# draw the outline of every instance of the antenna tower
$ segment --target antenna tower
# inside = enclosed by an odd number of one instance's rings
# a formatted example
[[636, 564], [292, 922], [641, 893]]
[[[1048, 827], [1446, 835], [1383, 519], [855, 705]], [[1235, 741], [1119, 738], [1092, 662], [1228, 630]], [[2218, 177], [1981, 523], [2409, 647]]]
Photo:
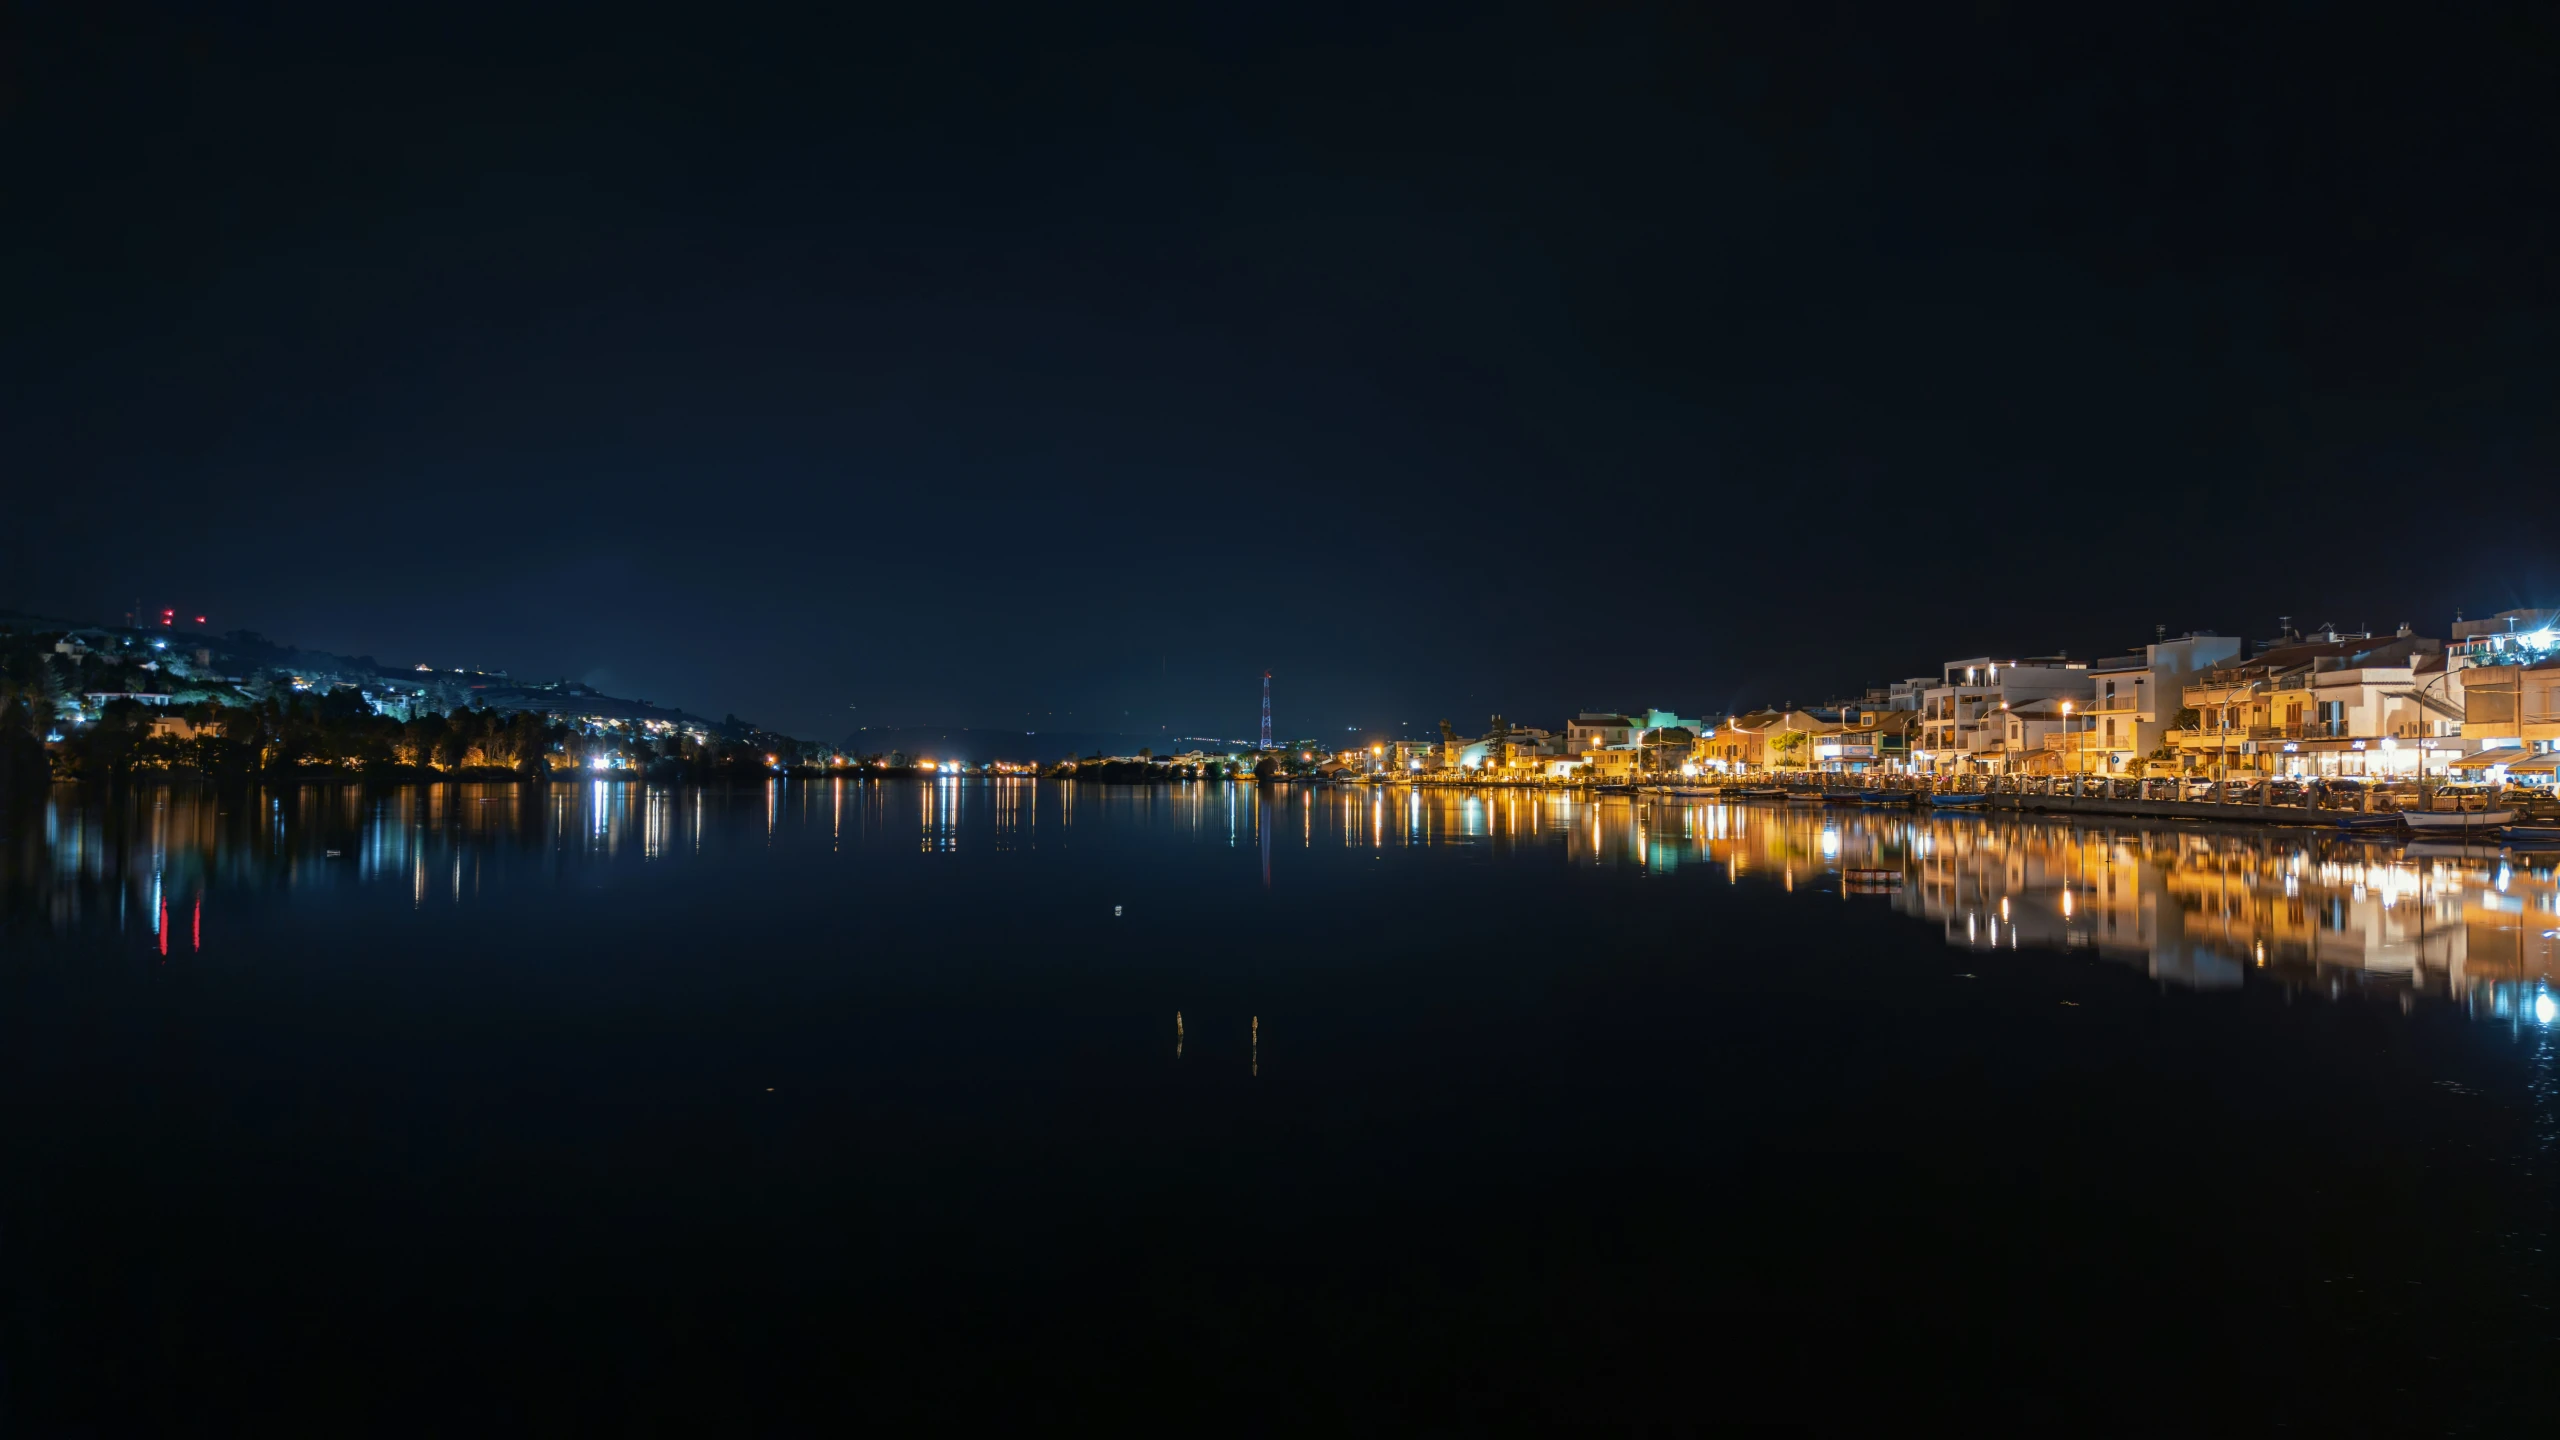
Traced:
[[1262, 681], [1260, 749], [1268, 750], [1273, 747], [1271, 722], [1270, 689], [1271, 673], [1266, 671]]

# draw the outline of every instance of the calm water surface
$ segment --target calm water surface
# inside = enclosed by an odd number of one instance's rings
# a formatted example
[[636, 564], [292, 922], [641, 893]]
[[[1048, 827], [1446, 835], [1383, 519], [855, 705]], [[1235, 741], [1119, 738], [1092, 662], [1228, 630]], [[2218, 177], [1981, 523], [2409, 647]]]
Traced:
[[996, 1406], [1204, 1423], [1753, 1420], [1860, 1432], [1891, 1416], [2070, 1430], [2309, 1429], [2500, 1434], [2545, 1423], [2554, 1341], [2553, 860], [2311, 835], [1468, 792], [943, 781], [695, 789], [598, 786], [75, 792], [9, 816], [0, 862], [7, 1415], [17, 1433], [523, 1424], [772, 1431], [848, 1415], [947, 1423]]

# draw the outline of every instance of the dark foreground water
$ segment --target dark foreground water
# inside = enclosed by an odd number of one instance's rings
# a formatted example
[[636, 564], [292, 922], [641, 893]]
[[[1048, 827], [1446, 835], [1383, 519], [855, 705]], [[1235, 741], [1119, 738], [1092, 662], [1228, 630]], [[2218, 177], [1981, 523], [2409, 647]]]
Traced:
[[1098, 1412], [1156, 1426], [1743, 1420], [1864, 1434], [1900, 1418], [2002, 1430], [2514, 1433], [2548, 1426], [2555, 1339], [2551, 861], [2343, 843], [2295, 832], [2176, 831], [1437, 791], [1131, 790], [983, 780], [700, 791], [622, 786], [72, 792], [11, 818], [0, 860], [0, 1266], [6, 1270], [4, 1413], [13, 1434], [513, 1428], [751, 1434], [852, 1417], [947, 1425], [999, 1410], [1049, 1427]]

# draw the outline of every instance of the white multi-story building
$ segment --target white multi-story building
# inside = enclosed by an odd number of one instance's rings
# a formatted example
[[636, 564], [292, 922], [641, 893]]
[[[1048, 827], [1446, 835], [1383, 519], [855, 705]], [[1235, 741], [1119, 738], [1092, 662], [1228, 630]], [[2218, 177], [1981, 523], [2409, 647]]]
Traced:
[[2048, 699], [2084, 708], [2093, 692], [2087, 664], [2056, 656], [2006, 660], [1985, 656], [1951, 661], [1942, 668], [1940, 680], [1921, 693], [1920, 726], [1911, 755], [1914, 770], [1942, 774], [1988, 765], [1985, 752], [2005, 740], [2005, 725], [1998, 717], [2004, 706], [2013, 708]]
[[1565, 747], [1568, 754], [1579, 755], [1588, 751], [1632, 744], [1641, 723], [1637, 717], [1615, 712], [1583, 712], [1567, 722]]
[[2167, 744], [2179, 710], [2184, 706], [2184, 688], [2194, 676], [2238, 659], [2242, 641], [2204, 631], [2146, 645], [2141, 652], [2092, 662], [2088, 671], [2092, 692], [2071, 742], [2075, 754], [2086, 757], [2071, 768], [2096, 772], [2137, 773], [2144, 758]]
[[2235, 769], [2299, 775], [2364, 775], [2438, 773], [2464, 750], [2462, 675], [2445, 669], [2442, 641], [2405, 633], [2377, 641], [2362, 637], [2285, 644], [2196, 673], [2181, 685], [2185, 705], [2195, 710], [2197, 723], [2178, 738], [2192, 766], [2223, 774]]

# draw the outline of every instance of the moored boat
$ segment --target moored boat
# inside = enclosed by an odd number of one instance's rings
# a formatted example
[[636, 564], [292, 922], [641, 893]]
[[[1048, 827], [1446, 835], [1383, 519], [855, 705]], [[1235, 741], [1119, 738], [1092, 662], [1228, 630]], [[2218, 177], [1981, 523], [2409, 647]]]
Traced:
[[1930, 796], [1928, 802], [1932, 808], [1949, 809], [1964, 809], [1981, 808], [1987, 805], [1991, 797], [1985, 793], [1950, 793]]
[[2516, 816], [2514, 810], [2480, 810], [2476, 811], [2403, 811], [2392, 817], [2415, 833], [2431, 835], [2479, 832], [2508, 826]]

